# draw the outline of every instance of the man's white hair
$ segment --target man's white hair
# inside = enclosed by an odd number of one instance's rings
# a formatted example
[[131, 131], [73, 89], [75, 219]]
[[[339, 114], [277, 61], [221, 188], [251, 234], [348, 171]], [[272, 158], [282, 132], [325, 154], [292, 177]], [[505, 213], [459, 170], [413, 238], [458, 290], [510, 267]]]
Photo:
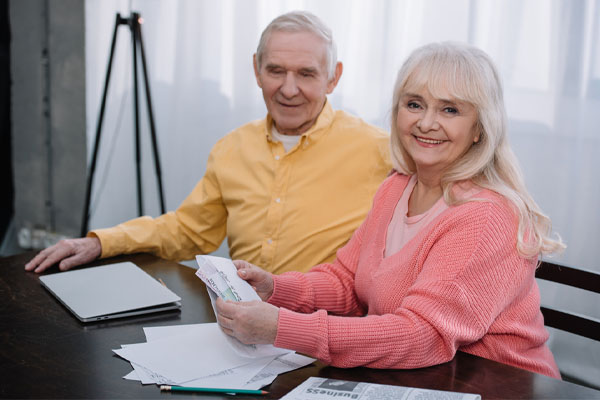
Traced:
[[256, 52], [257, 66], [260, 71], [262, 61], [268, 40], [273, 32], [310, 32], [321, 38], [326, 45], [326, 62], [328, 79], [332, 79], [335, 74], [335, 70], [337, 62], [337, 49], [333, 38], [331, 29], [322, 22], [318, 17], [311, 13], [306, 11], [291, 11], [276, 18], [263, 30]]

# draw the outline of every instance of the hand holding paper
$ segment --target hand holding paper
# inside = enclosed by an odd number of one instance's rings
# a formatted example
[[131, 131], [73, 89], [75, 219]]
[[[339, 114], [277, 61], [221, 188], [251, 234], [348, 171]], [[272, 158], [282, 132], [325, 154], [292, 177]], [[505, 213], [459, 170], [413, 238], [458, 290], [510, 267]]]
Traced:
[[279, 309], [271, 304], [256, 301], [250, 302], [225, 302], [219, 298], [216, 303], [218, 323], [226, 334], [236, 338], [241, 342], [245, 344], [273, 344], [275, 340], [277, 332], [277, 324]]
[[260, 300], [260, 298], [252, 287], [238, 276], [236, 268], [231, 260], [219, 257], [198, 255], [196, 259], [199, 267], [196, 274], [211, 290], [224, 300], [239, 301], [247, 301]]
[[251, 285], [263, 301], [267, 300], [272, 296], [274, 285], [272, 275], [268, 272], [257, 266], [242, 260], [236, 260], [232, 262], [238, 270], [238, 275], [249, 284]]
[[[231, 260], [219, 257], [200, 255], [196, 257], [199, 268], [196, 273], [207, 286], [214, 310], [219, 320], [220, 325], [226, 327], [223, 331], [232, 347], [241, 354], [250, 357], [258, 357], [284, 354], [290, 350], [279, 349], [271, 345], [275, 340], [277, 325], [278, 311], [276, 307], [263, 302], [255, 290], [244, 280], [238, 274], [238, 269]], [[247, 272], [246, 276], [252, 283], [256, 283], [262, 294], [270, 296], [273, 283], [271, 275], [248, 263], [237, 261], [243, 271]], [[235, 303], [228, 306], [225, 316], [225, 322], [216, 307], [216, 301], [218, 297]], [[243, 317], [236, 316], [236, 314], [243, 315]], [[260, 326], [263, 322], [267, 326]], [[239, 338], [245, 339], [243, 343]], [[251, 302], [247, 304], [239, 302]], [[250, 318], [246, 322], [245, 318]]]
[[273, 291], [273, 280], [270, 274], [256, 266], [241, 260], [233, 262], [227, 259], [209, 256], [196, 256], [199, 267], [196, 273], [205, 283], [219, 297], [215, 304], [218, 321], [224, 333], [237, 339], [244, 344], [270, 344], [274, 343], [277, 331], [278, 308], [262, 301], [254, 301], [268, 299]]

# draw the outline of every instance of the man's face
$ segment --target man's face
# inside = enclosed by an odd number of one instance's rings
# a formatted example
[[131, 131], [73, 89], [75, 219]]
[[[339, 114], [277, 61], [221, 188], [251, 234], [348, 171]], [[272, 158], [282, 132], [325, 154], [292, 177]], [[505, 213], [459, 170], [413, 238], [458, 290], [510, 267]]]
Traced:
[[275, 31], [270, 36], [265, 47], [260, 70], [258, 70], [256, 56], [254, 60], [254, 68], [258, 85], [262, 90], [265, 103], [278, 131], [282, 134], [293, 135], [300, 135], [312, 127], [321, 111], [326, 100], [326, 95], [333, 91], [341, 74], [341, 63], [337, 65], [335, 77], [328, 79], [326, 55], [326, 46], [323, 40], [311, 32], [281, 32]]

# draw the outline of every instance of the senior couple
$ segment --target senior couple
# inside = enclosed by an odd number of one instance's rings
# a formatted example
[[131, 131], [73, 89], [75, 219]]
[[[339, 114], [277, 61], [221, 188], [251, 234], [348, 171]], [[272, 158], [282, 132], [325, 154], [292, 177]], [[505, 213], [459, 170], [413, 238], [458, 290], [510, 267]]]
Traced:
[[226, 236], [239, 275], [254, 287], [264, 302], [233, 303], [217, 300], [218, 321], [224, 332], [246, 343], [268, 343], [303, 353], [338, 367], [417, 368], [448, 362], [458, 350], [560, 379], [560, 375], [548, 346], [534, 273], [539, 255], [563, 250], [562, 242], [551, 237], [551, 223], [526, 191], [517, 161], [507, 142], [507, 121], [500, 78], [492, 60], [481, 50], [464, 44], [438, 43], [416, 48], [400, 68], [394, 88], [390, 139], [384, 132], [343, 111], [334, 111], [327, 100], [343, 74], [330, 29], [309, 12], [291, 12], [275, 18], [263, 32], [253, 62], [257, 84], [261, 88], [268, 113], [265, 119], [246, 124], [223, 137], [211, 151], [204, 176], [178, 209], [156, 218], [141, 217], [111, 228], [91, 231], [86, 238], [65, 240], [42, 251], [24, 267], [28, 271], [42, 272], [56, 263], [62, 271], [95, 259], [125, 253], [150, 252], [164, 258], [180, 260], [216, 250]]

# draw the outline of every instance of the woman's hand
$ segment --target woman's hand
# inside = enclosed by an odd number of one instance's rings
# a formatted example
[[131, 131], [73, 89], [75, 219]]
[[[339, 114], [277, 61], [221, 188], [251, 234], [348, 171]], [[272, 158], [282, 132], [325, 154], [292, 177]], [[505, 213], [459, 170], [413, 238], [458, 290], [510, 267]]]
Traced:
[[233, 262], [238, 271], [238, 275], [252, 286], [262, 300], [265, 301], [271, 297], [274, 287], [272, 275], [259, 267], [242, 260], [234, 260]]
[[246, 302], [240, 302], [224, 301], [219, 297], [216, 302], [217, 316], [218, 323], [226, 334], [234, 337], [244, 344], [274, 344], [277, 333], [277, 325], [279, 308], [267, 303], [258, 301]]

